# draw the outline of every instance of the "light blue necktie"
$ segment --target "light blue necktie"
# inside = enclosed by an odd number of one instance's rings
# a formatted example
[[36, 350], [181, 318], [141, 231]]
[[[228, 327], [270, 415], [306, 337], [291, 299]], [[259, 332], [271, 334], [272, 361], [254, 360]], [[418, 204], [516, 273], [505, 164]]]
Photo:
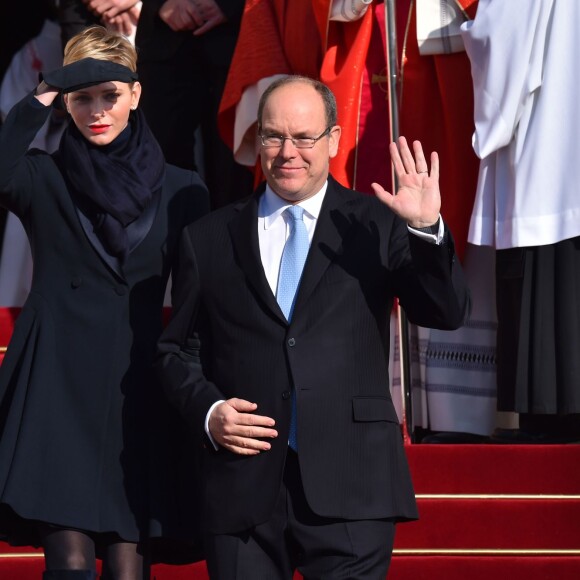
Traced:
[[[307, 230], [303, 220], [304, 209], [297, 205], [286, 208], [285, 212], [291, 219], [290, 224], [290, 233], [283, 250], [280, 267], [277, 289], [277, 300], [287, 320], [291, 320], [297, 291], [309, 248], [309, 239]], [[289, 438], [289, 445], [297, 451], [296, 426], [296, 405], [295, 388], [292, 392], [292, 411]]]

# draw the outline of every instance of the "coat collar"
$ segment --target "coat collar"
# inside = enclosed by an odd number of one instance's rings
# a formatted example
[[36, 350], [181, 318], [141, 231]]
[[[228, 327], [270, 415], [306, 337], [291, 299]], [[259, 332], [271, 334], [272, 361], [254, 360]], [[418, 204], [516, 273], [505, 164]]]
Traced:
[[[143, 241], [149, 232], [155, 220], [158, 210], [161, 198], [161, 187], [153, 193], [152, 200], [137, 219], [127, 226], [127, 231], [130, 241], [130, 253], [132, 253]], [[126, 275], [122, 264], [120, 260], [106, 251], [102, 243], [94, 231], [94, 227], [90, 220], [80, 208], [75, 206], [76, 212], [81, 225], [90, 244], [110, 270], [123, 281], [127, 281]]]

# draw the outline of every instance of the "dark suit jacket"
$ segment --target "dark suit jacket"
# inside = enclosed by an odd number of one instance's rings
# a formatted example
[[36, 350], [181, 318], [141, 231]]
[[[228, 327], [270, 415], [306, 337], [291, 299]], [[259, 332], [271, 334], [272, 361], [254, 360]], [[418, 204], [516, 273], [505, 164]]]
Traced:
[[225, 533], [245, 529], [268, 519], [278, 496], [285, 461], [291, 408], [290, 389], [296, 388], [299, 459], [306, 498], [313, 511], [322, 516], [351, 519], [383, 518], [414, 519], [417, 513], [398, 420], [389, 392], [389, 323], [394, 297], [398, 296], [411, 322], [449, 330], [462, 325], [469, 308], [469, 298], [449, 233], [446, 245], [438, 247], [409, 234], [406, 225], [376, 198], [345, 189], [331, 177], [306, 264], [291, 323], [286, 322], [265, 277], [259, 253], [257, 215], [260, 191], [248, 201], [216, 211], [184, 230], [180, 248], [180, 264], [174, 280], [174, 315], [161, 338], [158, 365], [166, 393], [202, 440], [205, 414], [215, 400], [239, 397], [258, 403], [257, 413], [275, 418], [279, 434], [270, 451], [246, 458], [222, 449], [214, 453], [208, 443], [205, 454], [205, 526], [212, 533]]

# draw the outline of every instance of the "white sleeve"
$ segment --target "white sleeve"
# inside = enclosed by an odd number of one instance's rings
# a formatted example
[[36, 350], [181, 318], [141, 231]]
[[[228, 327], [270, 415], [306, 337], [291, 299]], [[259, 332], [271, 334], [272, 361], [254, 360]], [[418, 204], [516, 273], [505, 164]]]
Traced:
[[335, 21], [346, 22], [354, 21], [363, 17], [373, 0], [333, 0], [331, 7], [329, 20]]
[[509, 143], [517, 129], [519, 120], [533, 101], [533, 94], [542, 84], [544, 46], [553, 0], [480, 0], [475, 19], [461, 25], [461, 31], [466, 51], [470, 60], [474, 92], [474, 110], [475, 130], [473, 145], [476, 154], [482, 159]]

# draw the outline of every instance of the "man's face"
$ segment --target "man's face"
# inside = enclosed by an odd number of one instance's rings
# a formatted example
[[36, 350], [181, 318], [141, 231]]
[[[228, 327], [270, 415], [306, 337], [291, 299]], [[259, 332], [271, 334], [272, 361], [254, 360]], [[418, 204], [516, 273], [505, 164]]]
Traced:
[[[335, 126], [310, 149], [296, 148], [290, 139], [284, 140], [283, 145], [276, 147], [261, 146], [260, 153], [262, 170], [271, 189], [284, 199], [292, 203], [297, 203], [314, 195], [320, 190], [328, 176], [330, 158], [336, 156], [340, 137], [340, 127]], [[307, 83], [295, 82], [278, 88], [270, 95], [263, 108], [261, 134], [297, 138], [301, 137], [316, 138], [327, 130], [323, 100], [319, 93]]]

